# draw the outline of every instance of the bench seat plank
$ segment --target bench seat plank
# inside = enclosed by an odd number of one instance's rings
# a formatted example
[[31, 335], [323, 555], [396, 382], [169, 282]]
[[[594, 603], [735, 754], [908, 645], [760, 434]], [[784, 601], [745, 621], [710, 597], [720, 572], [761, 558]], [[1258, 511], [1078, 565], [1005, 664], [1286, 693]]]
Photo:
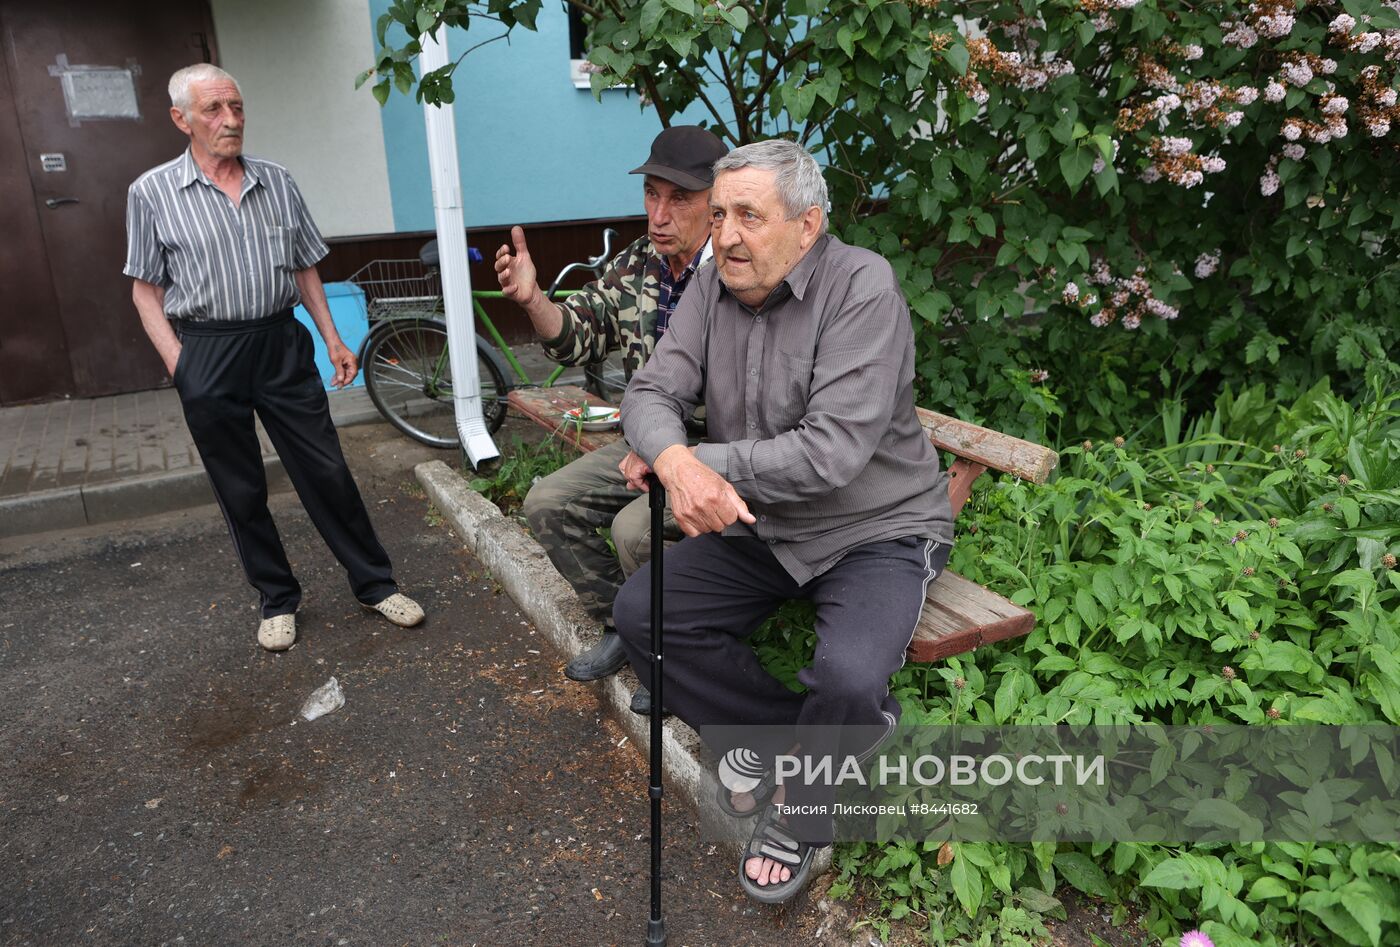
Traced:
[[970, 651], [982, 645], [1028, 634], [1035, 624], [1034, 614], [999, 595], [946, 569], [930, 586], [929, 594], [908, 651], [910, 661], [929, 662]]
[[576, 386], [561, 385], [548, 388], [523, 388], [511, 390], [508, 396], [510, 406], [537, 423], [556, 431], [561, 440], [586, 453], [612, 443], [622, 436], [616, 430], [600, 431], [585, 431], [564, 420], [563, 414], [585, 402], [591, 405], [613, 407], [605, 400]]

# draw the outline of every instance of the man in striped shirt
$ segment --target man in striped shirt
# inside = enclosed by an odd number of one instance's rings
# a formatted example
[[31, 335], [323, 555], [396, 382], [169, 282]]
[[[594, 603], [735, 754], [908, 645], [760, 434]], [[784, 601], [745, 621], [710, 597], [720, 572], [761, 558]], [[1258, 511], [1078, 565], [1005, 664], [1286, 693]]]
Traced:
[[293, 306], [304, 303], [325, 342], [337, 388], [350, 384], [357, 372], [356, 360], [337, 333], [315, 265], [328, 251], [289, 172], [275, 163], [242, 156], [244, 117], [241, 93], [234, 77], [210, 64], [199, 64], [177, 71], [170, 80], [171, 119], [191, 141], [183, 155], [142, 175], [128, 190], [128, 253], [124, 273], [133, 278], [133, 300], [146, 332], [170, 374], [247, 579], [262, 597], [258, 642], [271, 652], [288, 649], [296, 639], [295, 613], [302, 596], [267, 506], [267, 484], [253, 418], [259, 416], [313, 523], [347, 571], [353, 593], [362, 605], [407, 628], [423, 620], [422, 608], [398, 590], [388, 556], [374, 532], [361, 497], [343, 457], [313, 353], [311, 334], [293, 318]]
[[[944, 568], [952, 539], [952, 515], [936, 452], [920, 426], [913, 399], [914, 345], [908, 309], [891, 265], [877, 254], [845, 244], [826, 232], [827, 191], [818, 164], [799, 145], [777, 139], [739, 147], [715, 163], [710, 205], [715, 265], [698, 273], [650, 360], [632, 379], [621, 406], [624, 433], [633, 450], [621, 470], [635, 490], [654, 469], [685, 538], [666, 553], [664, 564], [664, 705], [699, 731], [719, 756], [751, 750], [760, 762], [741, 784], [722, 765], [722, 807], [735, 815], [761, 813], [738, 877], [745, 892], [760, 902], [786, 901], [805, 883], [815, 849], [832, 842], [834, 788], [819, 781], [774, 784], [774, 758], [797, 743], [808, 760], [867, 753], [897, 721], [901, 707], [889, 692], [889, 679], [902, 665], [930, 584]], [[810, 664], [797, 675], [806, 692], [795, 693], [764, 669], [746, 639], [786, 599], [805, 599], [815, 605], [817, 645]], [[614, 620], [630, 661], [644, 681], [650, 673], [650, 565], [631, 575], [615, 601]], [[707, 404], [708, 442], [688, 447], [682, 422], [688, 406]]]

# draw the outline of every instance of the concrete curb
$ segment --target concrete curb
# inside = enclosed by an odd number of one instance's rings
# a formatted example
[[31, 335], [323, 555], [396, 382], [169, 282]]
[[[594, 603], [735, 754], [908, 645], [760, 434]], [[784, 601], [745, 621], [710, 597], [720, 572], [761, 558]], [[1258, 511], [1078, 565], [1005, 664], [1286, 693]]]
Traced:
[[[214, 497], [204, 470], [201, 466], [178, 471], [140, 475], [96, 484], [60, 488], [0, 499], [0, 538], [12, 538], [56, 530], [99, 524], [181, 510], [213, 503]], [[280, 460], [274, 455], [263, 457], [270, 493], [275, 494], [292, 488]]]
[[[91, 484], [68, 486], [0, 498], [0, 539], [4, 539], [166, 513], [216, 502], [201, 464], [179, 470], [142, 474]], [[331, 392], [328, 396], [333, 424], [338, 428], [383, 420], [362, 388]], [[292, 488], [279, 457], [272, 453], [263, 455], [270, 495]]]
[[[576, 630], [592, 626], [571, 588], [549, 561], [542, 548], [518, 525], [505, 517], [493, 503], [469, 488], [465, 479], [440, 460], [417, 465], [415, 475], [439, 511], [453, 526], [468, 548], [518, 604], [523, 614], [565, 655], [572, 658], [587, 646]], [[664, 721], [662, 748], [666, 792], [681, 794], [699, 813], [703, 837], [721, 842], [737, 856], [752, 834], [752, 820], [736, 820], [724, 814], [715, 803], [719, 785], [697, 733], [673, 716]], [[633, 714], [628, 707], [636, 679], [628, 669], [597, 684], [600, 688], [625, 732], [640, 748], [650, 748], [648, 719]], [[831, 848], [818, 851], [813, 867], [813, 878], [829, 868]]]

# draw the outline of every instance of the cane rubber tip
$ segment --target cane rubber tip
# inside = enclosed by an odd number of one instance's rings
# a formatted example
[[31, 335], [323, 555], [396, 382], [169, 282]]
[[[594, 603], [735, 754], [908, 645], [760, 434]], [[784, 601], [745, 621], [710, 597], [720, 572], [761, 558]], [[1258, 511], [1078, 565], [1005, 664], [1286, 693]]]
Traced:
[[648, 920], [647, 936], [646, 943], [647, 947], [666, 947], [667, 940], [666, 936], [664, 919]]

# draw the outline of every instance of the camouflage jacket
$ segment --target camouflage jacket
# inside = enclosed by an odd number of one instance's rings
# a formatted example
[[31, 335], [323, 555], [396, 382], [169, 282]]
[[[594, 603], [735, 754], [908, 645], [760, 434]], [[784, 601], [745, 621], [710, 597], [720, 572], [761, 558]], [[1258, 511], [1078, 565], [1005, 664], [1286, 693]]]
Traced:
[[[587, 364], [600, 361], [614, 350], [622, 352], [625, 375], [629, 379], [649, 359], [655, 344], [655, 328], [658, 304], [660, 267], [666, 265], [663, 257], [654, 250], [647, 237], [643, 236], [628, 246], [614, 258], [600, 278], [591, 282], [558, 305], [563, 315], [563, 329], [557, 337], [540, 341], [550, 358], [566, 365]], [[701, 266], [709, 261], [708, 241], [702, 253]]]

